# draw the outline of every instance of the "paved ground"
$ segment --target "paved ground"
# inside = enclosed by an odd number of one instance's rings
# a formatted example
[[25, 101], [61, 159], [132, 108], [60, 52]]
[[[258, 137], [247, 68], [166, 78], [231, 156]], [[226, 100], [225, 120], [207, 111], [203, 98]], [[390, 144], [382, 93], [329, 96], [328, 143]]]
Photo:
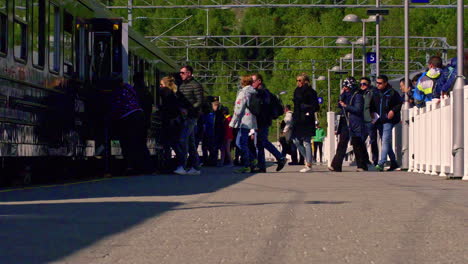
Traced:
[[468, 263], [468, 182], [443, 179], [439, 177], [401, 172], [383, 173], [372, 172], [358, 173], [354, 172], [330, 173], [323, 167], [315, 167], [313, 173], [302, 174], [296, 172], [302, 167], [290, 166], [280, 173], [274, 173], [274, 167], [269, 168], [270, 174], [238, 175], [231, 173], [230, 169], [206, 168], [203, 176], [146, 176], [107, 179], [102, 181], [10, 191], [0, 190], [0, 263], [178, 263], [266, 263], [270, 264], [303, 263]]

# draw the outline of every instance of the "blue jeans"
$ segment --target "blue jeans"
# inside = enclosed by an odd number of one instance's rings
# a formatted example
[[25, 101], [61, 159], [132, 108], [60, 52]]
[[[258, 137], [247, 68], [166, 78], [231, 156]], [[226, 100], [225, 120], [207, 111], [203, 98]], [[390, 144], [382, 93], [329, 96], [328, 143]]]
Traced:
[[241, 155], [242, 165], [245, 167], [250, 167], [251, 161], [252, 159], [253, 161], [253, 156], [249, 149], [249, 135], [250, 129], [242, 128], [240, 128], [238, 132], [239, 134], [240, 132], [239, 144], [238, 148], [239, 147], [241, 151]]
[[190, 163], [190, 167], [194, 167], [195, 169], [199, 169], [199, 160], [197, 148], [199, 144], [196, 144], [195, 135], [196, 127], [197, 123], [197, 119], [189, 118], [185, 120], [181, 131], [177, 149], [178, 149], [177, 153], [178, 165], [183, 167], [187, 169]]
[[297, 137], [293, 139], [293, 141], [302, 156], [305, 157], [305, 162], [309, 164], [312, 164], [312, 154], [311, 141], [311, 137], [305, 137], [297, 138]]
[[258, 160], [258, 166], [261, 170], [262, 169], [266, 168], [265, 153], [265, 149], [267, 149], [278, 161], [283, 157], [281, 153], [279, 151], [268, 139], [268, 135], [269, 131], [268, 127], [264, 127], [266, 128], [258, 128], [257, 138]]
[[395, 124], [389, 123], [385, 123], [383, 124], [379, 124], [378, 123], [377, 128], [379, 132], [382, 137], [382, 144], [381, 157], [379, 163], [379, 165], [384, 165], [387, 160], [387, 154], [389, 157], [391, 162], [396, 162], [396, 158], [394, 152], [392, 148], [392, 132], [394, 125]]

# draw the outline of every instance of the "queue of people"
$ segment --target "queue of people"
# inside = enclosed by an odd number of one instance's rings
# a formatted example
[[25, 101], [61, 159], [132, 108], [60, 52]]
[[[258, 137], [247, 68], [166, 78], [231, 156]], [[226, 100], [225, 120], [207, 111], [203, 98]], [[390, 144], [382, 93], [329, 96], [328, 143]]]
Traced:
[[[286, 113], [287, 125], [284, 130], [289, 148], [295, 152], [299, 151], [300, 156], [294, 155], [291, 165], [301, 164], [305, 165], [299, 172], [309, 172], [314, 162], [311, 143], [314, 136], [315, 151], [319, 150], [320, 160], [322, 162], [321, 145], [325, 136], [319, 125], [315, 126], [315, 117], [319, 107], [316, 92], [311, 88], [309, 76], [302, 74], [296, 77], [297, 85], [293, 100], [296, 111], [284, 110], [278, 98], [267, 89], [262, 76], [258, 74], [242, 76], [240, 82], [241, 88], [238, 92], [235, 102], [232, 117], [227, 106], [220, 105], [220, 101], [204, 102], [203, 88], [193, 77], [193, 69], [189, 66], [183, 66], [180, 71], [182, 82], [178, 88], [173, 77], [166, 77], [161, 80], [161, 103], [159, 111], [161, 117], [164, 134], [162, 143], [165, 150], [165, 157], [169, 159], [173, 150], [176, 156], [177, 166], [173, 173], [184, 175], [200, 175], [202, 166], [226, 166], [241, 165], [233, 171], [239, 173], [266, 172], [265, 150], [269, 151], [275, 158], [277, 164], [276, 171], [282, 170], [287, 163], [286, 155], [293, 152], [284, 149], [281, 151], [268, 140], [269, 129], [273, 120]], [[197, 149], [200, 141], [202, 145], [203, 158], [199, 158]], [[234, 158], [230, 157], [233, 149], [236, 149]], [[210, 103], [210, 109], [202, 108]], [[317, 127], [319, 134], [315, 135]]]
[[[174, 151], [177, 164], [172, 172], [182, 175], [200, 175], [202, 166], [226, 166], [241, 165], [234, 171], [239, 173], [266, 172], [265, 148], [275, 157], [277, 164], [276, 172], [282, 170], [287, 163], [286, 154], [291, 156], [290, 165], [305, 165], [299, 172], [310, 172], [314, 162], [323, 162], [322, 148], [325, 132], [315, 119], [319, 108], [317, 93], [311, 86], [309, 77], [305, 74], [301, 74], [296, 77], [297, 86], [294, 91], [293, 102], [294, 110], [289, 104], [278, 110], [278, 98], [267, 89], [262, 76], [258, 74], [241, 76], [240, 85], [231, 116], [228, 108], [216, 100], [205, 101], [203, 86], [193, 78], [193, 68], [187, 65], [181, 68], [179, 73], [181, 82], [178, 86], [174, 77], [163, 77], [160, 82], [160, 93], [161, 101], [158, 111], [163, 129], [161, 134], [164, 153], [164, 159], [170, 160]], [[411, 106], [421, 107], [417, 94], [423, 93], [426, 100], [445, 96], [448, 85], [440, 86], [435, 78], [445, 78], [447, 85], [451, 77], [442, 70], [440, 57], [432, 56], [429, 62], [429, 70], [413, 78], [409, 88], [405, 87], [403, 78], [400, 82], [401, 96], [389, 83], [388, 77], [384, 75], [377, 76], [374, 88], [369, 77], [361, 77], [358, 82], [352, 77], [347, 78], [342, 82], [339, 102], [340, 116], [336, 132], [339, 137], [336, 153], [328, 170], [342, 172], [342, 164], [347, 152], [348, 142], [352, 145], [356, 159], [357, 171], [367, 171], [370, 165], [375, 166], [376, 170], [383, 171], [388, 158], [390, 162], [389, 172], [399, 167], [392, 146], [392, 133], [394, 126], [401, 121], [400, 112], [406, 94]], [[118, 80], [113, 93], [112, 115], [121, 132], [119, 136], [123, 154], [128, 162], [128, 167], [137, 171], [148, 172], [153, 170], [144, 139], [148, 130], [148, 102], [143, 101], [144, 82], [135, 74], [135, 88]], [[268, 133], [273, 120], [284, 114], [281, 129], [281, 152], [268, 139]], [[366, 144], [369, 140], [372, 155], [368, 155]], [[201, 142], [203, 157], [198, 156], [198, 147]], [[379, 137], [382, 141], [379, 152]], [[234, 158], [230, 155], [236, 149]], [[134, 131], [127, 131], [130, 126]]]

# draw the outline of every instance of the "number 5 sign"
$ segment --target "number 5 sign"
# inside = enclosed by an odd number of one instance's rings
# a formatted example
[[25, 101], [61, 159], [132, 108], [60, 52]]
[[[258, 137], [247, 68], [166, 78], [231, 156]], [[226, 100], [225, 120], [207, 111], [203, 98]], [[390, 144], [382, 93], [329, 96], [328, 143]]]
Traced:
[[366, 55], [366, 60], [367, 64], [372, 64], [376, 63], [377, 58], [376, 57], [376, 53], [374, 52], [367, 52]]

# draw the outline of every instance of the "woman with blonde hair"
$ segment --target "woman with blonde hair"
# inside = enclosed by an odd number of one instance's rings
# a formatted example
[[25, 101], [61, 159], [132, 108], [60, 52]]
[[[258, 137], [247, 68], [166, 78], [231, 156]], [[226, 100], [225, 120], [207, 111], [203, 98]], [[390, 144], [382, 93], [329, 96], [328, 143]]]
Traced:
[[251, 112], [248, 108], [251, 96], [256, 93], [255, 89], [252, 87], [253, 81], [251, 75], [246, 75], [241, 77], [241, 83], [242, 89], [238, 92], [235, 103], [233, 116], [229, 126], [235, 128], [239, 129], [238, 133], [239, 141], [238, 145], [241, 151], [242, 165], [244, 166], [234, 172], [241, 173], [251, 173], [251, 166], [255, 166], [254, 157], [252, 153], [250, 152], [248, 144], [249, 134], [250, 130], [257, 129], [257, 121], [255, 116]]
[[160, 90], [161, 102], [158, 113], [160, 114], [161, 124], [161, 140], [164, 150], [164, 156], [166, 160], [171, 160], [171, 148], [178, 154], [179, 152], [175, 146], [180, 133], [184, 117], [181, 112], [183, 108], [183, 95], [177, 91], [177, 86], [175, 83], [175, 79], [171, 76], [161, 78], [160, 83]]
[[312, 155], [311, 140], [314, 135], [315, 137], [315, 114], [319, 109], [317, 94], [310, 84], [310, 78], [304, 73], [297, 76], [296, 79], [297, 87], [294, 92], [294, 96], [293, 100], [294, 104], [293, 121], [293, 128], [292, 137], [293, 141], [301, 155], [305, 157], [305, 167], [299, 171], [301, 172], [307, 172], [311, 171], [312, 163]]

